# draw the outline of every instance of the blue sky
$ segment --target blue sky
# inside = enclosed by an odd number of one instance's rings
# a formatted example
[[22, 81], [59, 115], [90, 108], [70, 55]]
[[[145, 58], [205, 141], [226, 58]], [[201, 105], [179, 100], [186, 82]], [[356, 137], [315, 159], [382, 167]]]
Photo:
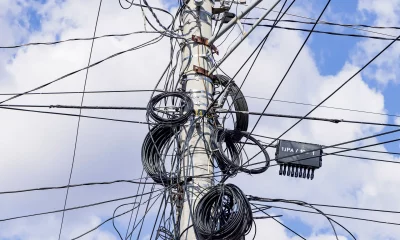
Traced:
[[[320, 34], [314, 34], [308, 44], [312, 50], [315, 57], [318, 69], [321, 74], [326, 76], [337, 74], [342, 68], [345, 62], [350, 60], [351, 55], [354, 51], [361, 39], [337, 36], [333, 36]], [[339, 19], [343, 20], [343, 23], [356, 23], [357, 15], [360, 14], [357, 10], [357, 1], [332, 1], [327, 15], [322, 17], [323, 20], [336, 21]], [[382, 92], [385, 98], [385, 107], [388, 114], [400, 114], [400, 107], [398, 98], [400, 91], [400, 84], [390, 82], [385, 86], [372, 79], [369, 79], [367, 75], [363, 75], [368, 85], [378, 91]], [[32, 8], [27, 8], [25, 13], [29, 22], [29, 27], [25, 26], [28, 24], [21, 20], [19, 22], [22, 26], [27, 27], [31, 34], [42, 31], [41, 20], [41, 16]], [[294, 229], [305, 235], [311, 234], [311, 228], [307, 225], [299, 221], [299, 218], [291, 218], [283, 217], [283, 220]], [[314, 13], [316, 13], [321, 10], [326, 1], [314, 0], [307, 4], [313, 6]], [[389, 151], [400, 152], [400, 144], [397, 142], [385, 146]], [[368, 17], [361, 23], [373, 25], [376, 16], [372, 15], [365, 15]], [[111, 222], [100, 229], [106, 230], [113, 233], [114, 231]], [[387, 136], [379, 137], [379, 141], [391, 140], [397, 136], [391, 135]], [[318, 29], [323, 30], [337, 30], [336, 28], [325, 26], [319, 26]], [[343, 33], [353, 33], [353, 30], [343, 29]], [[145, 231], [149, 231], [151, 226], [145, 224]], [[389, 118], [389, 123], [394, 123], [394, 118]], [[382, 131], [387, 131], [392, 128], [387, 127]], [[42, 4], [46, 1], [35, 1]], [[366, 103], [365, 109], [368, 109], [368, 103]], [[287, 232], [289, 236], [292, 233]], [[313, 14], [313, 18], [317, 15]], [[400, 134], [396, 134], [399, 138]]]

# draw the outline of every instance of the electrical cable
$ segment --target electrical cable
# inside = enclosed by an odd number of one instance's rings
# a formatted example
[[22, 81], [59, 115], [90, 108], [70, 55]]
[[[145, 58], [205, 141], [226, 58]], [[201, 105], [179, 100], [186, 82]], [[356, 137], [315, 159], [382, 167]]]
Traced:
[[[400, 226], [400, 223], [391, 222], [374, 220], [374, 219], [359, 218], [357, 217], [348, 216], [333, 214], [326, 214], [324, 215], [335, 217], [350, 219], [355, 220], [365, 221], [369, 222], [385, 224], [389, 225], [393, 225]], [[281, 209], [294, 211], [308, 213], [319, 214], [321, 213], [304, 210], [290, 208], [277, 206], [269, 205], [262, 205], [264, 206], [268, 206], [268, 207]]]
[[[314, 24], [311, 30], [304, 41], [300, 48], [297, 52], [291, 63], [286, 71], [284, 75], [280, 81], [278, 85], [275, 89], [270, 99], [265, 107], [262, 112], [263, 115], [271, 103], [271, 101], [275, 96], [280, 87], [293, 66], [295, 62], [300, 54], [302, 50], [308, 41], [315, 28], [317, 24]], [[332, 0], [328, 0], [326, 4], [323, 9], [319, 15], [317, 20], [316, 23], [318, 22], [329, 5], [331, 1]], [[258, 118], [251, 131], [250, 130], [250, 135], [252, 134], [260, 121], [262, 117], [262, 115], [261, 114], [259, 118]], [[276, 26], [276, 24], [273, 25]]]
[[241, 239], [242, 237], [250, 232], [253, 219], [252, 214], [251, 207], [247, 199], [241, 190], [236, 186], [232, 184], [227, 184], [225, 185], [219, 185], [209, 188], [207, 192], [201, 197], [195, 208], [193, 223], [200, 240], [213, 239], [217, 240], [220, 239]]
[[[65, 196], [64, 204], [63, 208], [65, 209], [66, 208], [69, 192], [69, 186], [71, 182], [74, 166], [76, 154], [77, 145], [79, 133], [81, 117], [80, 116], [82, 113], [82, 109], [79, 109], [79, 113], [76, 131], [75, 138], [73, 154], [71, 165], [66, 193]], [[83, 89], [83, 91], [80, 104], [81, 106], [83, 105], [84, 97], [84, 93], [86, 89], [87, 80], [88, 78], [89, 68], [92, 56], [93, 51], [94, 43], [95, 40], [93, 39], [91, 45], [89, 57], [86, 71], [84, 84]], [[98, 10], [94, 29], [93, 38], [95, 37], [97, 29], [100, 13], [102, 2], [104, 0], [100, 0], [99, 6]], [[64, 212], [63, 210], [62, 215], [60, 227], [58, 238], [58, 240], [62, 239], [61, 238], [65, 214], [65, 210]]]
[[90, 116], [86, 115], [82, 115], [66, 113], [52, 112], [44, 111], [32, 110], [20, 108], [16, 108], [2, 107], [2, 105], [0, 105], [0, 109], [12, 110], [17, 111], [29, 112], [36, 113], [48, 114], [55, 115], [67, 116], [76, 117], [86, 118], [90, 119], [103, 120], [109, 121], [120, 122], [131, 123], [149, 125], [153, 125], [153, 124], [146, 122], [137, 121], [118, 119], [109, 118]]
[[[375, 36], [364, 35], [356, 34], [331, 32], [331, 31], [312, 30], [300, 28], [285, 27], [279, 26], [275, 26], [274, 28], [285, 30], [296, 31], [307, 32], [311, 32], [311, 31], [315, 33], [324, 34], [335, 36], [343, 36], [350, 37], [365, 38], [379, 40], [385, 40], [398, 41], [398, 39], [394, 38], [381, 37]], [[256, 27], [271, 27], [271, 25], [265, 24], [260, 24]], [[250, 23], [246, 23], [242, 22], [243, 25], [253, 25]]]
[[[321, 105], [320, 108], [326, 108], [340, 110], [355, 112], [363, 113], [374, 114], [378, 115], [396, 117], [400, 117], [400, 115], [390, 114], [381, 113], [377, 112], [366, 111], [353, 109], [343, 108], [329, 106]], [[315, 104], [311, 104], [299, 102], [290, 101], [274, 99], [271, 101], [286, 103], [302, 105], [307, 106], [316, 106]], [[245, 98], [250, 98], [266, 100], [270, 100], [271, 99], [261, 97], [247, 96], [246, 94]]]
[[137, 181], [131, 180], [113, 180], [115, 181], [103, 182], [93, 182], [77, 184], [73, 184], [69, 185], [52, 187], [44, 187], [28, 189], [19, 190], [5, 191], [0, 192], [0, 195], [5, 194], [24, 193], [24, 192], [39, 191], [50, 190], [61, 189], [71, 187], [69, 188], [76, 187], [86, 186], [101, 185], [107, 185], [117, 183], [125, 183], [144, 184], [153, 184], [155, 183], [150, 183]]
[[70, 211], [85, 208], [91, 207], [108, 203], [113, 202], [124, 200], [132, 198], [143, 195], [147, 195], [151, 193], [156, 192], [163, 190], [165, 189], [163, 188], [159, 189], [158, 189], [151, 192], [147, 192], [142, 194], [119, 198], [103, 201], [90, 204], [77, 206], [75, 207], [67, 208], [59, 210], [56, 210], [44, 212], [32, 214], [18, 216], [16, 217], [12, 217], [1, 219], [0, 218], [0, 222], [3, 222], [12, 220], [25, 218], [30, 217], [38, 216], [56, 213]]
[[[400, 152], [381, 151], [376, 150], [360, 149], [354, 150], [350, 148], [340, 147], [330, 147], [332, 148], [339, 149], [343, 149], [355, 151], [366, 152], [378, 153], [387, 154], [400, 155]], [[255, 134], [254, 133], [251, 135], [258, 137], [260, 137], [270, 139], [274, 139], [276, 138]], [[293, 140], [284, 139], [280, 139], [283, 140], [287, 141], [291, 141]], [[314, 144], [312, 143], [306, 143], [309, 144]], [[322, 145], [320, 145], [324, 147], [326, 146]], [[307, 142], [302, 142], [305, 143]]]
[[19, 94], [13, 96], [4, 100], [0, 101], [0, 105], [11, 100], [40, 89], [50, 85], [61, 80], [77, 73], [95, 66], [100, 64], [112, 58], [116, 57], [125, 53], [139, 49], [156, 43], [162, 39], [162, 36], [153, 39], [142, 44], [126, 50], [115, 53], [105, 58], [87, 66], [74, 71], [64, 75], [56, 79], [39, 86], [32, 89]]
[[10, 49], [39, 45], [55, 45], [68, 42], [79, 41], [97, 40], [98, 39], [114, 37], [123, 37], [132, 35], [136, 34], [140, 34], [149, 33], [147, 34], [159, 33], [155, 31], [136, 31], [134, 32], [125, 33], [113, 34], [108, 34], [95, 37], [86, 37], [88, 38], [83, 37], [77, 38], [71, 38], [63, 40], [47, 42], [31, 42], [17, 45], [5, 46], [0, 46], [0, 49]]
[[266, 212], [255, 205], [256, 204], [250, 203], [252, 205], [265, 214], [270, 218], [271, 218], [284, 227], [302, 239], [307, 240], [303, 237], [298, 233], [284, 224], [277, 220]]

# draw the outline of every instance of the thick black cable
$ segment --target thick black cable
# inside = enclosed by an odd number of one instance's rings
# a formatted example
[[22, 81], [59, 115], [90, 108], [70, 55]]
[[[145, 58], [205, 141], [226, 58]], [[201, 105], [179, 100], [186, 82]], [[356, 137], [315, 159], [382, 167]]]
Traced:
[[372, 125], [383, 126], [400, 127], [400, 125], [398, 124], [379, 123], [375, 122], [357, 121], [341, 119], [324, 118], [316, 117], [308, 117], [292, 115], [280, 114], [253, 112], [241, 111], [237, 111], [221, 109], [220, 110], [216, 110], [217, 113], [240, 113], [252, 115], [265, 116], [275, 117], [282, 118], [287, 118], [298, 119], [309, 120], [322, 121], [334, 123], [348, 123], [361, 124]]
[[[65, 209], [66, 208], [69, 191], [69, 187], [72, 177], [74, 166], [76, 154], [77, 145], [79, 133], [81, 117], [80, 116], [82, 112], [82, 109], [79, 109], [79, 113], [76, 131], [74, 147], [72, 161], [69, 175], [68, 184], [67, 190], [65, 196], [64, 204], [63, 208]], [[90, 51], [87, 67], [86, 71], [84, 84], [83, 89], [83, 93], [81, 99], [80, 105], [82, 106], [83, 105], [84, 97], [84, 93], [86, 89], [87, 80], [89, 71], [89, 68], [93, 51], [94, 43], [95, 39], [92, 40]], [[96, 19], [94, 31], [93, 36], [93, 38], [96, 36], [96, 33], [99, 19], [102, 2], [102, 0], [100, 0], [99, 6]], [[59, 233], [58, 240], [60, 240], [62, 232], [65, 214], [65, 211], [63, 211], [61, 221]]]

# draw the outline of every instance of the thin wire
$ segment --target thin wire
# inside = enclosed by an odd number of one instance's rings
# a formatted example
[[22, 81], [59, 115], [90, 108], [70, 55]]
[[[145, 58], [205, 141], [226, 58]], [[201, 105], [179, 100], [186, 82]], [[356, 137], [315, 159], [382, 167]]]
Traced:
[[252, 205], [268, 216], [270, 218], [271, 218], [284, 227], [299, 237], [305, 240], [307, 240], [303, 237], [298, 233], [284, 224], [272, 217], [266, 212], [255, 205], [256, 204], [250, 203]]
[[[69, 191], [69, 186], [71, 181], [75, 160], [79, 131], [81, 118], [80, 116], [82, 112], [82, 109], [79, 109], [79, 113], [77, 126], [75, 140], [73, 154], [69, 177], [67, 190], [65, 195], [64, 206], [64, 210], [66, 207]], [[89, 68], [91, 60], [94, 44], [95, 39], [92, 40], [91, 47], [88, 62], [86, 72], [83, 90], [83, 92], [80, 105], [82, 106], [83, 105], [84, 97], [84, 93], [86, 89], [87, 80], [88, 76]], [[102, 0], [100, 0], [94, 31], [93, 36], [93, 38], [96, 36], [96, 33], [99, 19], [102, 2]], [[60, 240], [62, 232], [64, 219], [65, 215], [65, 211], [63, 211], [62, 214], [61, 224], [60, 227], [58, 239]]]
[[[332, 109], [349, 111], [363, 113], [374, 114], [379, 115], [396, 117], [400, 117], [400, 115], [390, 114], [381, 113], [368, 111], [359, 110], [353, 109], [343, 108], [328, 106], [321, 105], [320, 108], [327, 108]], [[286, 103], [302, 105], [309, 106], [317, 106], [314, 104], [302, 103], [300, 102], [290, 101], [274, 99], [271, 101]], [[259, 97], [251, 96], [245, 96], [243, 97], [249, 98], [267, 100], [271, 100], [268, 98]]]
[[[145, 182], [130, 180], [113, 180], [115, 181], [103, 182], [93, 182], [77, 184], [73, 184], [69, 185], [52, 187], [44, 187], [27, 189], [19, 190], [6, 191], [0, 192], [0, 195], [5, 194], [11, 194], [29, 192], [34, 191], [38, 191], [51, 190], [67, 188], [78, 187], [84, 186], [103, 185], [108, 185], [118, 183], [125, 183], [144, 184], [155, 184], [152, 182]], [[138, 180], [141, 179], [140, 177]]]
[[[150, 90], [108, 90], [90, 91], [86, 91], [85, 94], [104, 93], [124, 93], [143, 92], [166, 92], [166, 91], [158, 89], [154, 90], [154, 89]], [[70, 94], [80, 94], [84, 92], [78, 91], [70, 91], [68, 92], [39, 92], [21, 93], [0, 93], [0, 96], [17, 95], [23, 94], [26, 95], [47, 95]]]

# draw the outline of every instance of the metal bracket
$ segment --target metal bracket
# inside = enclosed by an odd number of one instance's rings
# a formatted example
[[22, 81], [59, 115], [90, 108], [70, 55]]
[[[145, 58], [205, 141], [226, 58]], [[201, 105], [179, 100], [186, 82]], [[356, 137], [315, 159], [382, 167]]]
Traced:
[[218, 55], [219, 55], [219, 51], [218, 50], [213, 44], [209, 44], [208, 40], [209, 39], [204, 37], [193, 35], [192, 36], [192, 41], [196, 42], [196, 43], [204, 45], [210, 47], [212, 51]]

